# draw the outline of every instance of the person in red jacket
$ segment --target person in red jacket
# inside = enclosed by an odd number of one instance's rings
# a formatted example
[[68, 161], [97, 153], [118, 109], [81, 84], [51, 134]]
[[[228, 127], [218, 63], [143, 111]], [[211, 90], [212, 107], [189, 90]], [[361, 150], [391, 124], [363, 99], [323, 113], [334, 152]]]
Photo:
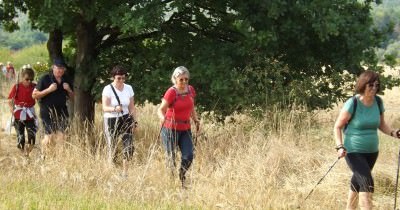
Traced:
[[[22, 81], [16, 84], [12, 87], [8, 97], [10, 111], [13, 115], [15, 120], [14, 125], [17, 135], [17, 147], [22, 151], [28, 156], [32, 150], [35, 143], [37, 130], [35, 110], [34, 109], [35, 101], [32, 97], [32, 93], [36, 85], [36, 84], [32, 82], [34, 78], [34, 73], [33, 68], [27, 67], [22, 69], [21, 78], [22, 76]], [[28, 136], [28, 141], [25, 147], [25, 129]]]
[[190, 120], [192, 119], [196, 126], [196, 132], [198, 132], [200, 123], [195, 108], [195, 100], [196, 93], [194, 88], [189, 83], [189, 72], [186, 67], [180, 66], [175, 69], [172, 75], [171, 79], [173, 86], [168, 89], [163, 96], [161, 104], [158, 109], [157, 113], [162, 123], [161, 136], [166, 151], [168, 164], [171, 169], [175, 170], [175, 164], [176, 150], [178, 146], [181, 153], [181, 165], [179, 171], [179, 178], [184, 188], [185, 188], [185, 175], [193, 160], [194, 152]]
[[5, 74], [6, 78], [10, 81], [13, 81], [15, 77], [15, 70], [12, 63], [9, 61], [7, 62], [6, 71], [6, 76]]

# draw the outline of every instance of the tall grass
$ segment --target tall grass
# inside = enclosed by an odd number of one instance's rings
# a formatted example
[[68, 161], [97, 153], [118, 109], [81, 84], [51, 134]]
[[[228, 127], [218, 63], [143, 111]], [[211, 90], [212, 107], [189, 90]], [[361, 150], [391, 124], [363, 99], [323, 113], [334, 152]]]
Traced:
[[1, 61], [4, 65], [7, 61], [8, 60], [9, 60], [11, 56], [11, 52], [6, 48], [0, 48], [0, 63]]
[[[209, 115], [202, 116], [202, 128], [199, 134], [195, 134], [196, 148], [195, 159], [188, 175], [189, 189], [182, 190], [177, 177], [172, 177], [165, 166], [164, 153], [158, 137], [160, 129], [154, 105], [147, 104], [138, 108], [139, 129], [135, 137], [135, 150], [134, 159], [129, 163], [128, 179], [120, 177], [121, 165], [111, 166], [107, 163], [102, 124], [101, 110], [97, 106], [95, 123], [92, 125], [74, 121], [71, 125], [66, 143], [56, 156], [41, 160], [39, 142], [43, 135], [41, 129], [37, 136], [37, 147], [28, 161], [17, 151], [15, 134], [0, 132], [0, 209], [294, 209], [300, 205], [304, 209], [344, 209], [346, 194], [349, 188], [350, 171], [341, 159], [320, 184], [316, 186], [317, 181], [325, 174], [336, 158], [332, 133], [332, 127], [339, 108], [329, 111], [323, 110], [312, 113], [306, 112], [300, 108], [289, 110], [271, 109], [264, 112], [262, 118], [254, 118], [247, 115], [235, 114], [226, 118], [224, 123], [219, 122]], [[375, 177], [376, 191], [374, 195], [374, 204], [376, 209], [392, 209], [399, 142], [385, 136], [380, 136], [380, 154], [373, 172]], [[385, 95], [386, 117], [390, 124], [400, 127], [398, 108], [400, 93], [398, 88]], [[47, 58], [47, 51], [36, 57], [37, 52], [46, 48], [42, 46], [20, 54], [16, 53], [11, 55], [17, 68], [27, 63], [45, 62]], [[1, 80], [0, 125], [3, 129], [10, 116], [4, 98], [9, 91], [10, 85]], [[313, 194], [303, 203], [305, 196], [315, 187]]]
[[[195, 160], [188, 174], [189, 189], [182, 191], [177, 177], [172, 177], [165, 166], [163, 149], [158, 139], [159, 125], [155, 113], [157, 108], [150, 103], [138, 108], [140, 127], [135, 137], [135, 155], [129, 166], [128, 178], [124, 179], [119, 175], [121, 170], [120, 166], [111, 167], [107, 164], [104, 143], [101, 114], [96, 115], [95, 125], [83, 125], [78, 122], [73, 122], [68, 134], [68, 140], [63, 149], [54, 157], [41, 161], [39, 157], [39, 149], [35, 149], [31, 159], [27, 161], [18, 152], [14, 145], [15, 137], [4, 134], [0, 138], [0, 187], [0, 209], [6, 209], [233, 209], [293, 209], [300, 205], [308, 193], [336, 159], [331, 131], [332, 124], [319, 121], [319, 115], [299, 111], [271, 110], [266, 112], [263, 119], [257, 120], [245, 115], [234, 114], [223, 124], [204, 117], [202, 121], [202, 130], [197, 136]], [[340, 160], [306, 202], [302, 204], [303, 209], [344, 209], [350, 173], [344, 161]], [[374, 172], [376, 182], [375, 205], [376, 209], [387, 209], [392, 207], [394, 180], [398, 143], [382, 136], [381, 141], [381, 154]], [[93, 132], [89, 132], [88, 126], [93, 127]], [[39, 132], [38, 139], [43, 135]]]

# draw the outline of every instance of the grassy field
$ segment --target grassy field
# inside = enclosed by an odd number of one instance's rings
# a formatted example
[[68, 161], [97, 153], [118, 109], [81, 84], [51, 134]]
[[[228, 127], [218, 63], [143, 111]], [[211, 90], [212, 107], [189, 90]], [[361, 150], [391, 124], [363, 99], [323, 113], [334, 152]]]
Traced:
[[[227, 118], [224, 124], [215, 122], [211, 116], [202, 116], [202, 128], [197, 138], [196, 154], [194, 162], [188, 176], [189, 188], [182, 190], [178, 178], [170, 176], [165, 166], [163, 151], [158, 138], [159, 128], [155, 105], [147, 104], [138, 108], [138, 119], [140, 126], [135, 138], [135, 155], [128, 172], [128, 178], [121, 178], [121, 166], [112, 167], [107, 164], [102, 127], [101, 111], [98, 106], [93, 132], [89, 132], [87, 128], [75, 121], [68, 133], [68, 141], [56, 156], [41, 161], [38, 144], [29, 160], [25, 159], [16, 147], [16, 138], [14, 133], [0, 132], [0, 209], [294, 209], [300, 205], [305, 209], [344, 209], [349, 185], [350, 172], [344, 160], [340, 160], [308, 199], [303, 203], [305, 197], [327, 171], [336, 159], [335, 146], [332, 133], [334, 121], [339, 111], [340, 106], [330, 111], [324, 110], [308, 113], [298, 111], [266, 110], [264, 120], [256, 120], [246, 115], [234, 115]], [[393, 208], [396, 169], [400, 144], [396, 139], [380, 135], [380, 153], [374, 172], [376, 191], [374, 195], [374, 209], [388, 209]], [[400, 127], [399, 105], [400, 101], [400, 91], [398, 87], [383, 96], [388, 122]], [[5, 105], [5, 99], [0, 100], [1, 126], [4, 127], [10, 116]], [[37, 137], [39, 141], [43, 135], [41, 130]], [[3, 95], [8, 91], [3, 89]]]
[[16, 69], [20, 69], [23, 65], [28, 64], [34, 65], [36, 62], [47, 63], [48, 61], [48, 53], [46, 48], [46, 44], [41, 44], [43, 45], [35, 45], [16, 52], [12, 52], [6, 49], [0, 49], [0, 62], [6, 63], [7, 61], [11, 61]]

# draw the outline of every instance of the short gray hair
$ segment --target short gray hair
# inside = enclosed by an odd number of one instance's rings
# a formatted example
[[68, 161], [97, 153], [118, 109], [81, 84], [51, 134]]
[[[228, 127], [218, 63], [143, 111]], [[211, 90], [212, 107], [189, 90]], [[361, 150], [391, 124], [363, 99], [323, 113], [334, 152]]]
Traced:
[[176, 68], [175, 69], [171, 77], [171, 80], [173, 84], [176, 84], [176, 78], [181, 75], [186, 74], [189, 78], [190, 76], [190, 74], [187, 68], [183, 66], [180, 66]]

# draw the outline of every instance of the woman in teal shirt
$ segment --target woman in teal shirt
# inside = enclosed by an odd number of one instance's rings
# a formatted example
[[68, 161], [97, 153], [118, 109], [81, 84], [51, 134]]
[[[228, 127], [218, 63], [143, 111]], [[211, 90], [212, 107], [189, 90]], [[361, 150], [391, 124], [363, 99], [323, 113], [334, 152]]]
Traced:
[[[355, 88], [357, 95], [347, 100], [344, 105], [335, 123], [334, 132], [336, 144], [336, 148], [339, 158], [345, 157], [347, 163], [353, 174], [351, 180], [351, 184], [346, 209], [357, 209], [358, 199], [361, 209], [372, 209], [372, 194], [374, 191], [374, 182], [371, 173], [378, 156], [379, 149], [379, 142], [377, 129], [388, 135], [398, 138], [400, 138], [400, 130], [394, 130], [388, 126], [384, 119], [384, 107], [381, 98], [375, 95], [380, 91], [380, 82], [378, 73], [370, 71], [365, 71], [358, 78]], [[343, 139], [342, 130], [344, 135], [344, 142]]]

